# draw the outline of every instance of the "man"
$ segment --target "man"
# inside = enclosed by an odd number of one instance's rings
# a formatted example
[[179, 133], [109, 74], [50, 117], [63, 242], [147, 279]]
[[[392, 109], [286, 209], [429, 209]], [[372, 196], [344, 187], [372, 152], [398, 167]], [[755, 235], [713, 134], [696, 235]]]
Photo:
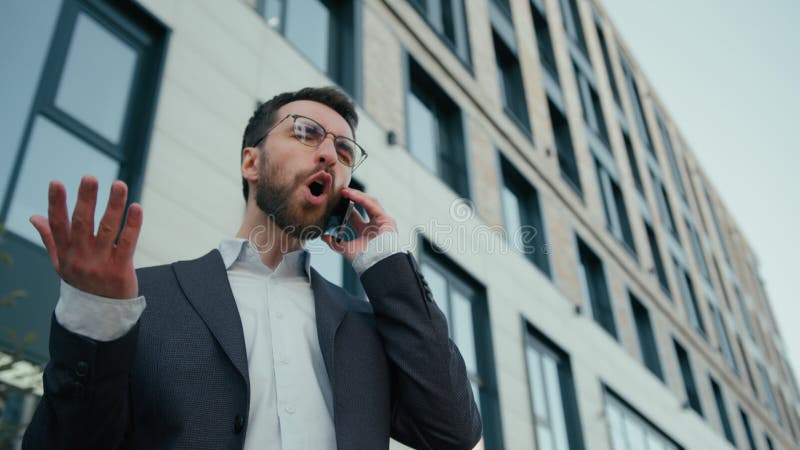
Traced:
[[[23, 449], [312, 449], [367, 450], [388, 448], [389, 436], [418, 449], [471, 449], [479, 440], [482, 426], [461, 355], [448, 337], [447, 325], [411, 253], [398, 252], [396, 224], [375, 198], [348, 187], [353, 171], [367, 155], [353, 140], [358, 118], [351, 100], [335, 88], [309, 88], [276, 96], [256, 109], [245, 130], [240, 164], [247, 211], [236, 237], [226, 239], [200, 259], [134, 270], [132, 257], [143, 221], [142, 206], [131, 204], [121, 230], [128, 189], [122, 181], [115, 182], [96, 235], [93, 220], [98, 186], [94, 177], [83, 177], [71, 221], [67, 217], [65, 188], [56, 181], [50, 183], [48, 217], [31, 217], [63, 283], [53, 319], [50, 340], [51, 360], [44, 372], [44, 395], [23, 440]], [[340, 243], [327, 233], [321, 239], [355, 266], [370, 302], [364, 302], [325, 280], [310, 265], [304, 242], [320, 236], [331, 211], [343, 196], [362, 206], [370, 218], [354, 213], [351, 224], [359, 236]]]

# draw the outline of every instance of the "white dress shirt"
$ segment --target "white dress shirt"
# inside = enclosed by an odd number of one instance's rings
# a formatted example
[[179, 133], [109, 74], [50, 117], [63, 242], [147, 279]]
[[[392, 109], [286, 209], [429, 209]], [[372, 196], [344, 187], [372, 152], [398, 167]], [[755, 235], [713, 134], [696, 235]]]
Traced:
[[[274, 271], [263, 264], [254, 245], [245, 239], [225, 238], [219, 247], [242, 323], [248, 363], [250, 386], [250, 408], [244, 450], [317, 450], [336, 449], [332, 390], [318, 341], [313, 293], [310, 284], [310, 254], [303, 249], [286, 254]], [[60, 298], [55, 311], [56, 318], [62, 326], [71, 331], [100, 341], [109, 341], [123, 336], [134, 326], [146, 306], [144, 296], [126, 300], [109, 299], [83, 292], [62, 281]], [[352, 263], [359, 276], [376, 262], [399, 251], [396, 233], [384, 233], [370, 241], [367, 247]]]

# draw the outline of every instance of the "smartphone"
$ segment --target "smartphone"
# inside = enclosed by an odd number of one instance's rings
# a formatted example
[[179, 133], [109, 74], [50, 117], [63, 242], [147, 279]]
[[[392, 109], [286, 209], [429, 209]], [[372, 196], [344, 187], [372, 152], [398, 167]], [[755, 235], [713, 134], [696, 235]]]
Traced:
[[326, 233], [333, 235], [336, 241], [339, 242], [343, 239], [351, 215], [352, 215], [355, 204], [352, 200], [343, 197], [334, 209], [330, 217], [326, 226]]

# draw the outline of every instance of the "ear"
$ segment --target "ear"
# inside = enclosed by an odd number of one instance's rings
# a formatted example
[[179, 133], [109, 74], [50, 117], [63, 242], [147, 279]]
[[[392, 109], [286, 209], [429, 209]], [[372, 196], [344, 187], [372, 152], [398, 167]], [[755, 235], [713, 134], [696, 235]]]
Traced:
[[242, 149], [241, 162], [241, 176], [249, 182], [257, 183], [260, 171], [260, 150], [255, 147], [246, 147]]

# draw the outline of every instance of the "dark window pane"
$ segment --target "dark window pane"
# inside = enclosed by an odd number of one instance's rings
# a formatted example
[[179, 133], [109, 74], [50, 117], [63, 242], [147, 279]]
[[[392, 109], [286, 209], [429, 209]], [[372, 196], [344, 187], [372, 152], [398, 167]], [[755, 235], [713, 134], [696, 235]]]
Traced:
[[615, 101], [617, 105], [621, 105], [621, 100], [617, 84], [613, 72], [610, 55], [606, 39], [605, 38], [605, 34], [599, 24], [597, 24], [596, 28], [601, 49], [609, 82], [613, 95]]
[[[106, 205], [111, 184], [119, 175], [119, 162], [107, 156], [52, 122], [46, 118], [38, 117], [34, 123], [32, 133], [19, 176], [6, 223], [8, 229], [38, 245], [42, 245], [38, 233], [27, 220], [32, 214], [47, 215], [48, 188], [50, 180], [57, 179], [63, 183], [67, 191], [69, 214], [71, 216], [81, 177], [86, 174], [87, 168], [91, 168], [91, 172], [99, 181], [97, 205]], [[98, 226], [106, 207], [98, 207], [95, 211], [94, 224]]]
[[14, 1], [3, 3], [3, 12], [0, 16], [0, 51], [3, 61], [3, 67], [0, 71], [0, 137], [0, 203], [1, 211], [6, 191], [25, 126], [29, 118], [29, 113], [39, 81], [60, 5], [59, 1], [43, 2]]
[[594, 320], [615, 339], [617, 339], [613, 308], [608, 290], [602, 261], [579, 239], [578, 241], [579, 261], [579, 275], [584, 296], [587, 306], [589, 306]]
[[287, 39], [294, 43], [300, 50], [307, 57], [322, 71], [328, 73], [329, 46], [331, 21], [331, 14], [327, 6], [318, 0], [292, 0], [287, 3], [285, 31]]
[[546, 274], [550, 277], [550, 269], [547, 250], [547, 243], [538, 195], [534, 187], [530, 185], [518, 171], [501, 154], [501, 169], [503, 177], [503, 186], [501, 196], [507, 234], [512, 247], [523, 252], [525, 256]]
[[542, 12], [536, 5], [531, 5], [534, 25], [541, 64], [550, 75], [557, 85], [559, 80], [556, 62], [549, 28], [548, 21]]
[[649, 312], [633, 294], [629, 293], [630, 302], [637, 333], [641, 355], [645, 366], [655, 375], [664, 382], [664, 378], [660, 361], [655, 335], [651, 321]]
[[501, 38], [495, 33], [493, 33], [494, 46], [502, 99], [505, 110], [510, 114], [516, 125], [520, 127], [526, 135], [531, 136], [531, 130], [520, 66], [516, 56], [503, 42]]
[[415, 61], [409, 59], [410, 78], [410, 88], [407, 94], [407, 130], [408, 144], [411, 154], [432, 172], [439, 176], [443, 181], [461, 197], [469, 198], [469, 190], [461, 113], [457, 105], [443, 92]]
[[623, 136], [627, 154], [631, 170], [632, 175], [636, 189], [644, 196], [644, 190], [640, 173], [638, 165], [638, 159], [635, 154], [630, 138], [627, 133], [623, 132]]
[[529, 326], [525, 341], [526, 361], [534, 422], [537, 448], [542, 449], [564, 450], [581, 449], [583, 445], [571, 369], [568, 356], [538, 332]]
[[580, 177], [572, 143], [568, 121], [558, 108], [548, 99], [549, 112], [551, 118], [556, 148], [561, 174], [580, 195], [581, 192]]
[[64, 70], [55, 99], [54, 104], [116, 145], [119, 141], [138, 58], [136, 51], [87, 15], [81, 13], [77, 19], [76, 29], [69, 48]]
[[673, 340], [676, 355], [680, 368], [687, 400], [689, 406], [701, 416], [703, 416], [702, 408], [693, 373], [691, 364], [688, 353], [686, 351], [677, 341]]
[[706, 333], [703, 319], [696, 296], [694, 292], [694, 286], [688, 273], [674, 260], [676, 274], [678, 277], [678, 283], [681, 289], [681, 293], [684, 303], [684, 307], [690, 324], [704, 337], [706, 337]]
[[748, 415], [740, 407], [739, 410], [740, 416], [745, 432], [746, 436], [748, 440], [749, 450], [758, 450], [755, 443], [754, 437], [752, 432]]
[[670, 289], [661, 253], [654, 231], [648, 224], [645, 224], [648, 239], [654, 264], [654, 268], [659, 281], [660, 286], [670, 299]]
[[714, 395], [718, 413], [724, 434], [727, 440], [734, 446], [736, 446], [736, 442], [728, 415], [723, 393], [719, 384], [709, 375], [709, 379]]

